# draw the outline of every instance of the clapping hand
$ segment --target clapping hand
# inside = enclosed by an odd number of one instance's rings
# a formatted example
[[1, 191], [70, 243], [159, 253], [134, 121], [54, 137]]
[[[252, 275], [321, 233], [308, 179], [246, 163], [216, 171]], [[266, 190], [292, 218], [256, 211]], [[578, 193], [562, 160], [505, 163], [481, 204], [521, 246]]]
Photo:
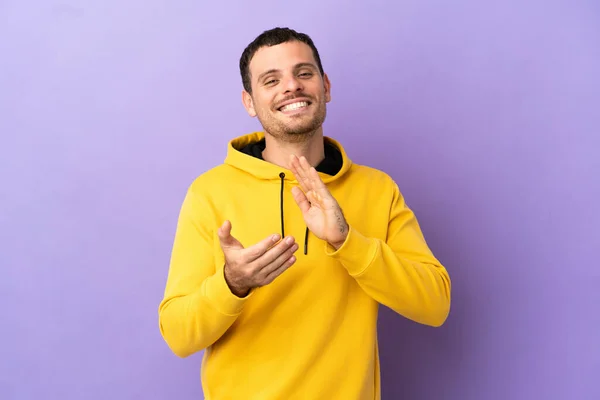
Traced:
[[310, 165], [304, 156], [299, 158], [294, 155], [290, 156], [290, 168], [299, 183], [300, 187], [296, 187], [292, 188], [292, 194], [303, 215], [306, 224], [309, 230], [319, 238], [326, 241], [337, 250], [345, 241], [349, 230], [347, 222], [337, 201], [331, 194], [317, 172], [315, 168]]

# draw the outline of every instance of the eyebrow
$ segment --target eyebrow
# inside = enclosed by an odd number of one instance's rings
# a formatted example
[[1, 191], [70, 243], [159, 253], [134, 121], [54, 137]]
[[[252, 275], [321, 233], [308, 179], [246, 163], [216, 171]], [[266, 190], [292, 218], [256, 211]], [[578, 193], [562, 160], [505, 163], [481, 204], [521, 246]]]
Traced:
[[[307, 62], [303, 62], [295, 65], [294, 68], [295, 70], [305, 67], [309, 67], [315, 70], [317, 69], [315, 65], [313, 63]], [[260, 82], [264, 76], [269, 75], [267, 74], [277, 73], [281, 71], [278, 69], [271, 69], [262, 73], [258, 76], [257, 81]]]

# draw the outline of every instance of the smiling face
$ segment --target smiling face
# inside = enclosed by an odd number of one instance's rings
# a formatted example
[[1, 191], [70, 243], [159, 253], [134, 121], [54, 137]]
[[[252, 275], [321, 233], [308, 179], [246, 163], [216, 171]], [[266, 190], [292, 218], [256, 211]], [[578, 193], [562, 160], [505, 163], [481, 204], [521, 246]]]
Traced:
[[320, 130], [326, 116], [326, 103], [330, 101], [330, 83], [326, 74], [321, 76], [310, 47], [301, 41], [291, 41], [268, 47], [261, 47], [254, 55], [249, 66], [251, 81], [252, 93], [243, 90], [242, 97], [244, 105], [250, 116], [258, 118], [266, 133], [278, 139], [289, 142], [301, 142], [312, 136]]

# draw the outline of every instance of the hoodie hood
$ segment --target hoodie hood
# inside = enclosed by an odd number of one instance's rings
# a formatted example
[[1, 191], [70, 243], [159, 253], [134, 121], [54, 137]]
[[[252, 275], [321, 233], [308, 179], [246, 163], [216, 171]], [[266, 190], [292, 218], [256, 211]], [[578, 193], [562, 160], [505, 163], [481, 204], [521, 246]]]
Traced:
[[[249, 173], [259, 179], [272, 180], [278, 180], [282, 179], [291, 182], [297, 182], [291, 170], [279, 166], [268, 162], [264, 161], [262, 157], [262, 152], [265, 148], [265, 139], [264, 132], [255, 132], [238, 137], [229, 142], [227, 152], [228, 153], [224, 163]], [[325, 158], [316, 168], [322, 179], [326, 184], [337, 179], [344, 175], [350, 168], [352, 163], [341, 144], [332, 138], [324, 137], [325, 153]]]

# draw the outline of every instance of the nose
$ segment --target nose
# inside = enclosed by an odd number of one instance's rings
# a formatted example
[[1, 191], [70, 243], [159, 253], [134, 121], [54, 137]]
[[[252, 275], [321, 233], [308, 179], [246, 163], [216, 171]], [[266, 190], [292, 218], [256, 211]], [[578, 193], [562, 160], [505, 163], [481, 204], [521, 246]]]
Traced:
[[292, 75], [293, 76], [290, 76], [285, 79], [283, 87], [284, 87], [285, 93], [290, 93], [303, 90], [303, 86], [301, 80], [299, 80], [296, 76]]

